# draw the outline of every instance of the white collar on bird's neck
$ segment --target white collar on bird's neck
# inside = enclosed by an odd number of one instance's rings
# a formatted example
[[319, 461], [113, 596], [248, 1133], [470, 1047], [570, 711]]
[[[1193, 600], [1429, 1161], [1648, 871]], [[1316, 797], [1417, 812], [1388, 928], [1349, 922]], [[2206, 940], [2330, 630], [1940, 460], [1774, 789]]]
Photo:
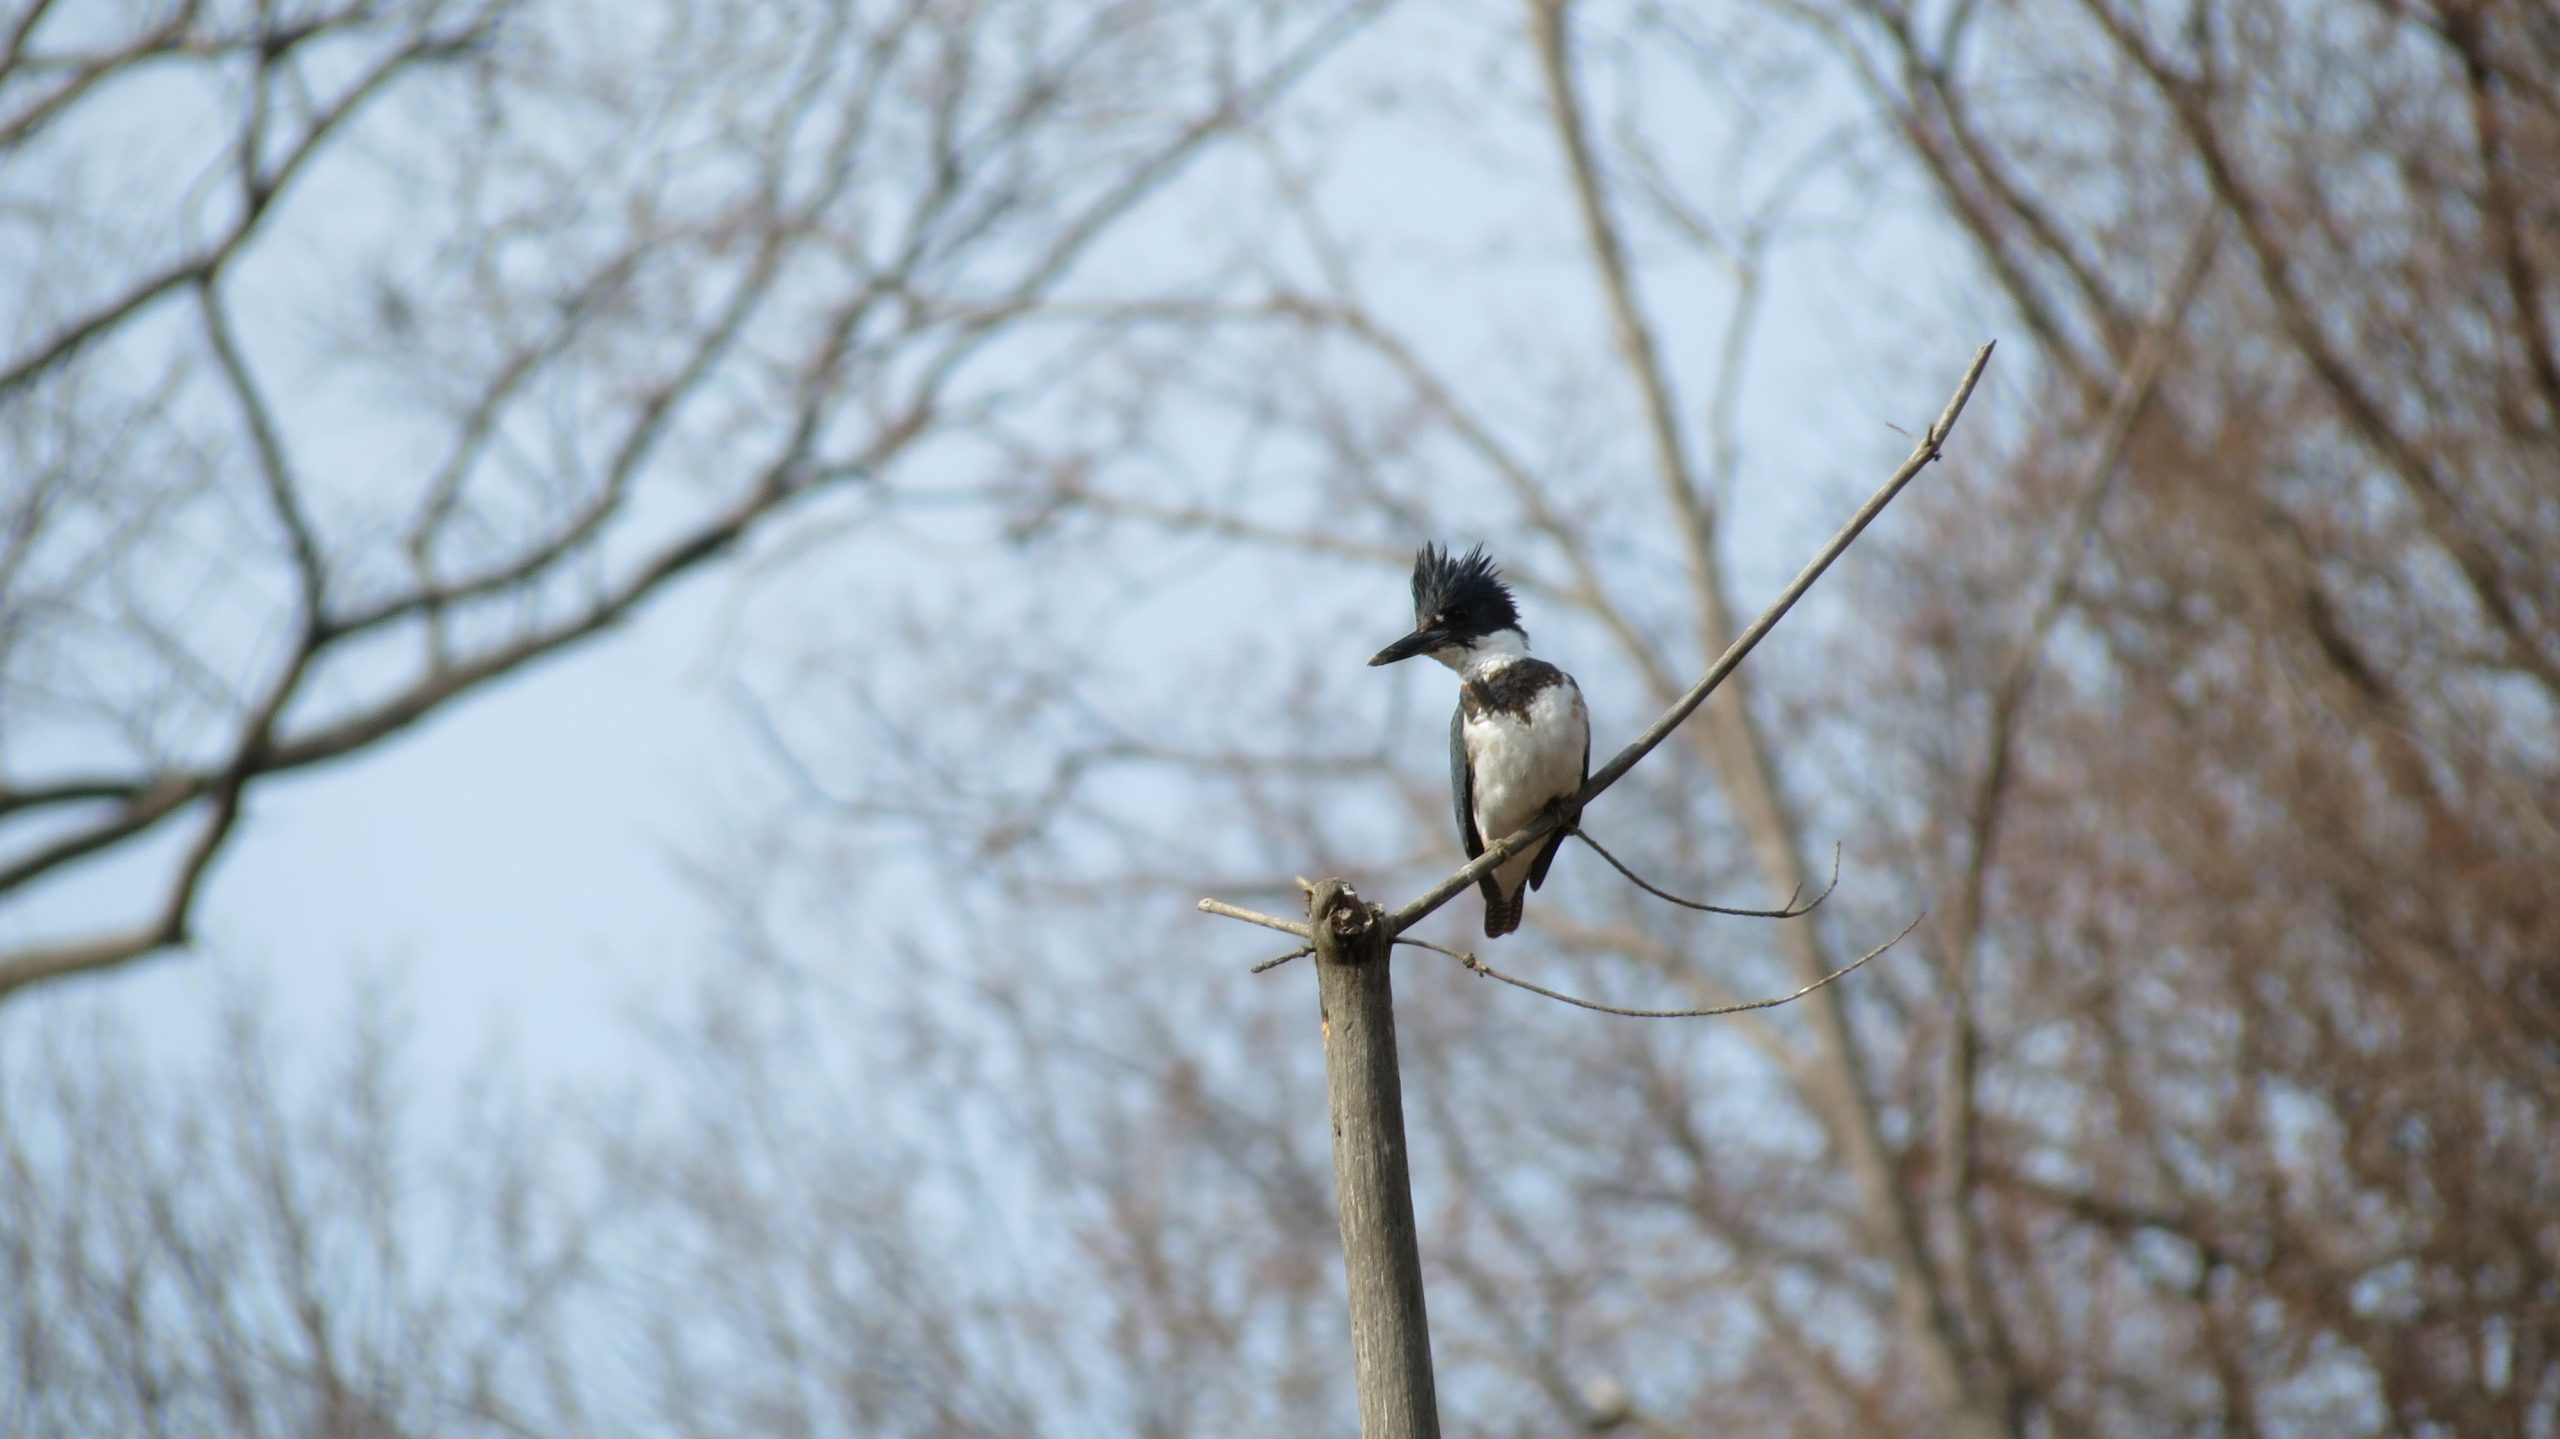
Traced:
[[1504, 628], [1476, 638], [1463, 645], [1451, 645], [1430, 651], [1430, 657], [1462, 675], [1477, 671], [1497, 669], [1528, 654], [1528, 642], [1524, 632], [1516, 628]]

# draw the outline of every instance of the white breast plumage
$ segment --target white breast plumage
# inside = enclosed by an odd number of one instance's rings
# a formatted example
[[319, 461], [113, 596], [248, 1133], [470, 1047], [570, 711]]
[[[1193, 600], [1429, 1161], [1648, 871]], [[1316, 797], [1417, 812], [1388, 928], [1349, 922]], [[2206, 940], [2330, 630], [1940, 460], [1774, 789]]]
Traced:
[[[1463, 720], [1462, 735], [1470, 765], [1474, 820], [1480, 840], [1489, 846], [1532, 820], [1553, 800], [1573, 793], [1581, 783], [1588, 738], [1588, 721], [1583, 699], [1571, 678], [1558, 673], [1555, 682], [1538, 689], [1520, 710], [1487, 706], [1477, 708]], [[1506, 864], [1495, 873], [1504, 894], [1515, 893], [1526, 878], [1535, 853], [1533, 848]]]

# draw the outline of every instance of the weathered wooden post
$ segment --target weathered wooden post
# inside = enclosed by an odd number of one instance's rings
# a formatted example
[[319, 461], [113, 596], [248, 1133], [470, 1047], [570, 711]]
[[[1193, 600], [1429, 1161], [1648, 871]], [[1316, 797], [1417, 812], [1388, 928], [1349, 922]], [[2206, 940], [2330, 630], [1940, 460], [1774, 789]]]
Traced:
[[1344, 1250], [1362, 1439], [1435, 1439], [1439, 1432], [1430, 1344], [1411, 1193], [1394, 1021], [1387, 916], [1337, 878], [1312, 885], [1307, 899], [1319, 990], [1340, 1229]]

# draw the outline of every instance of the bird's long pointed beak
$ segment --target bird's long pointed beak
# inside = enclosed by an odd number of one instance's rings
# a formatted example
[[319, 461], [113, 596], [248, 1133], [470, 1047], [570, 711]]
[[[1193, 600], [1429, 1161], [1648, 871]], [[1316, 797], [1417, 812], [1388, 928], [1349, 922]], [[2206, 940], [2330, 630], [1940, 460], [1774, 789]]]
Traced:
[[1397, 662], [1429, 651], [1439, 642], [1439, 635], [1430, 630], [1416, 630], [1386, 646], [1369, 659], [1368, 664], [1373, 667]]

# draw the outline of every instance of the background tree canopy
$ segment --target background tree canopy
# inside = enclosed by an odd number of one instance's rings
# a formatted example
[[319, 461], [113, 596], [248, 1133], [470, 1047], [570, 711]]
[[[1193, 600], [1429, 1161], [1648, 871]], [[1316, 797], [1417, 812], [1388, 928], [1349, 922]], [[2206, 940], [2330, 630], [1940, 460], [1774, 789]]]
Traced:
[[[2560, 37], [2527, 0], [1349, 3], [8, 3], [0, 6], [0, 1393], [10, 1434], [1288, 1434], [1349, 1432], [1351, 1379], [1307, 981], [1188, 909], [1205, 892], [1285, 910], [1303, 873], [1409, 894], [1456, 865], [1439, 760], [1444, 683], [1360, 666], [1405, 626], [1401, 572], [1421, 540], [1489, 543], [1520, 590], [1536, 648], [1580, 677], [1605, 751], [1660, 711], [1924, 426], [1980, 339], [2003, 343], [1958, 444], [1675, 741], [1586, 817], [1595, 833], [1677, 890], [1771, 903], [1845, 853], [1840, 891], [1812, 920], [1773, 926], [1671, 913], [1571, 850], [1502, 965], [1621, 1004], [1712, 1004], [1791, 989], [1927, 912], [1903, 950], [1791, 1008], [1698, 1025], [1601, 1020], [1403, 957], [1405, 1076], [1443, 1404], [1452, 1433], [2560, 1435]], [[372, 966], [328, 1025], [277, 1017], [307, 984], [201, 919], [269, 795], [579, 674], [705, 576], [721, 576], [713, 651], [690, 671], [726, 716], [689, 789], [666, 864], [708, 941], [669, 934], [625, 986], [519, 1032], [582, 1055], [555, 1091], [479, 1040], [405, 1021], [441, 957]]]

